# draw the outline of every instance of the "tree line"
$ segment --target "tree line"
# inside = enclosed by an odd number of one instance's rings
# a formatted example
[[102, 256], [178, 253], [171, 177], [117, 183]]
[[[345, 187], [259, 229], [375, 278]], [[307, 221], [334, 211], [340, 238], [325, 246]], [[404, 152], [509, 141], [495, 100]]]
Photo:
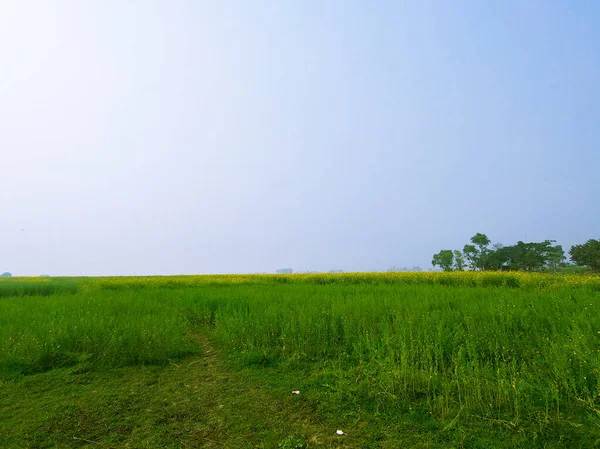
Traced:
[[525, 243], [519, 240], [515, 245], [505, 246], [499, 243], [491, 245], [491, 241], [485, 234], [477, 233], [470, 240], [469, 244], [464, 245], [462, 252], [458, 250], [442, 250], [438, 253], [433, 255], [432, 265], [440, 268], [444, 271], [480, 270], [511, 271], [515, 270], [528, 271], [549, 271], [554, 272], [572, 266], [586, 267], [595, 272], [600, 272], [600, 240], [589, 239], [586, 243], [572, 246], [569, 253], [572, 264], [568, 263], [562, 246], [555, 244], [556, 240], [545, 240], [541, 242], [533, 242]]

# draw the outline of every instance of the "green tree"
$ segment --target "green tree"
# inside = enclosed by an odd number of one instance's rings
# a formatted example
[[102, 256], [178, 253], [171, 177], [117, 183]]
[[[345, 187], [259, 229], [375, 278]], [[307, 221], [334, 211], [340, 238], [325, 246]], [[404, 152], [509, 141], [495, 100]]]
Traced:
[[517, 244], [519, 259], [518, 263], [521, 269], [527, 271], [540, 271], [548, 267], [550, 260], [553, 259], [564, 257], [564, 253], [558, 244], [559, 249], [551, 244], [556, 242], [553, 240], [546, 240], [542, 242], [534, 242], [524, 243], [520, 241]]
[[569, 251], [571, 258], [578, 266], [588, 266], [592, 271], [596, 272], [600, 271], [600, 240], [590, 239], [585, 244], [575, 245]]
[[471, 244], [468, 244], [463, 247], [463, 254], [471, 270], [483, 270], [487, 269], [486, 262], [486, 258], [489, 252], [490, 252], [488, 247], [490, 243], [490, 239], [485, 234], [477, 233], [471, 239]]
[[561, 244], [555, 246], [551, 247], [548, 254], [547, 259], [546, 265], [548, 270], [555, 272], [566, 265], [564, 263], [566, 259], [564, 251]]
[[464, 260], [465, 259], [467, 263], [471, 270], [475, 270], [476, 269], [479, 253], [475, 245], [468, 244], [463, 247]]
[[478, 233], [471, 238], [471, 243], [475, 245], [479, 248], [480, 252], [483, 252], [487, 250], [488, 246], [491, 242], [490, 239], [484, 234]]
[[497, 243], [493, 245], [493, 249], [489, 250], [486, 256], [486, 260], [485, 264], [488, 270], [494, 270], [509, 269], [508, 262], [510, 259], [509, 252], [510, 254], [510, 247], [504, 247], [501, 243]]
[[439, 266], [444, 271], [452, 271], [454, 263], [454, 254], [452, 250], [442, 250], [433, 256], [432, 265], [435, 266]]
[[471, 239], [472, 244], [476, 245], [478, 251], [477, 268], [481, 270], [487, 270], [486, 260], [489, 253], [489, 249], [488, 247], [491, 242], [489, 238], [485, 234], [477, 233]]
[[458, 250], [454, 250], [454, 269], [457, 271], [463, 271], [465, 266], [465, 262], [462, 253]]
[[552, 246], [553, 240], [546, 240], [542, 242], [532, 242], [526, 243], [519, 241], [516, 245], [508, 246], [497, 246], [492, 250], [487, 253], [485, 265], [487, 269], [505, 269], [531, 271], [536, 271], [549, 270], [556, 271], [565, 258], [563, 249], [560, 245]]

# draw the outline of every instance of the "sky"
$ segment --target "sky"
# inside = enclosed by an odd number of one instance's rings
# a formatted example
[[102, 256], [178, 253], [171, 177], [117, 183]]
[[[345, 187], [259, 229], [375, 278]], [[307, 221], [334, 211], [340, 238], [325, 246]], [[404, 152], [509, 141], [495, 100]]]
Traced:
[[17, 275], [116, 275], [273, 272], [277, 269], [372, 271], [404, 266], [430, 268], [432, 255], [442, 249], [461, 249], [477, 231], [503, 244], [554, 239], [566, 248], [600, 236], [600, 4], [594, 0], [468, 1], [231, 1], [66, 1], [0, 0], [0, 270]]

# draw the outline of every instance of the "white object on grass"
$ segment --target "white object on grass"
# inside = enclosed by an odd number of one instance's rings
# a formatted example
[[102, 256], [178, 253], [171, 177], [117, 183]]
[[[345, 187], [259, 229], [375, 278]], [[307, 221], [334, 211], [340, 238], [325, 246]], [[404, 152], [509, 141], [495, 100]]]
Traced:
[[298, 390], [296, 390], [291, 392], [293, 393], [291, 394], [298, 395], [300, 394], [300, 391]]
[[345, 435], [345, 434], [342, 430], [338, 430], [337, 429], [336, 434], [341, 435]]

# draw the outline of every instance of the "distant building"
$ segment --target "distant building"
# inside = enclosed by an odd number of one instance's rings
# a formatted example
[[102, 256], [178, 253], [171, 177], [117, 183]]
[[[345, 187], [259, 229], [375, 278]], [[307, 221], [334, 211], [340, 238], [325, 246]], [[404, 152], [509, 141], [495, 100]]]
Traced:
[[10, 277], [13, 275], [9, 272], [5, 272], [1, 274], [0, 277]]
[[293, 272], [292, 268], [283, 268], [281, 269], [277, 269], [276, 272], [278, 274], [292, 274]]
[[423, 271], [421, 267], [417, 266], [413, 266], [412, 268], [404, 267], [399, 268], [394, 266], [387, 270], [389, 272], [418, 272]]

